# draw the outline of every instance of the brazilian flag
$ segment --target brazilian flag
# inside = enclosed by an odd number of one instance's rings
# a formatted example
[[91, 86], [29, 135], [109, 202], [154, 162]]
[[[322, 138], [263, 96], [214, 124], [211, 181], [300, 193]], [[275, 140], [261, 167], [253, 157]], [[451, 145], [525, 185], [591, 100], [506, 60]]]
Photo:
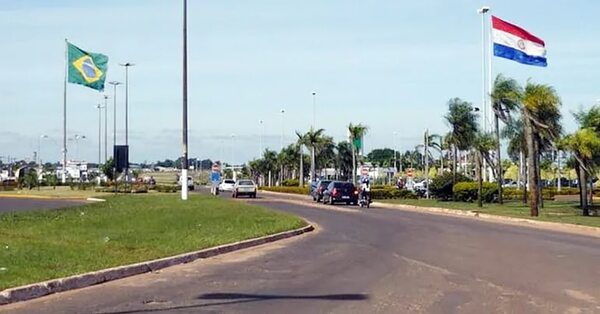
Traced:
[[67, 42], [68, 61], [68, 82], [82, 85], [103, 92], [107, 69], [108, 57], [102, 54], [87, 52]]

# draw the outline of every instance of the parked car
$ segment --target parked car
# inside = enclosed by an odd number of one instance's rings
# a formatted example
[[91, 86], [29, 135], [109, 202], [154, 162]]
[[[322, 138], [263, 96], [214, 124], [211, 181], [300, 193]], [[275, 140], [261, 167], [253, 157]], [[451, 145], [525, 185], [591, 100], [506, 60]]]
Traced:
[[226, 179], [222, 181], [222, 182], [219, 186], [219, 190], [222, 191], [227, 191], [232, 192], [234, 188], [235, 182], [234, 180], [230, 179]]
[[257, 192], [257, 188], [255, 183], [251, 180], [245, 179], [241, 179], [243, 180], [238, 180], [235, 184], [233, 188], [232, 195], [232, 197], [237, 198], [242, 195], [246, 195], [252, 198], [256, 198]]
[[358, 191], [354, 185], [354, 184], [350, 182], [332, 181], [323, 192], [323, 204], [333, 204], [337, 202], [344, 202], [347, 204], [351, 204], [358, 205]]
[[318, 181], [315, 187], [311, 192], [311, 195], [313, 199], [313, 201], [319, 202], [322, 200], [323, 196], [323, 192], [332, 181], [330, 180], [321, 180], [319, 181]]

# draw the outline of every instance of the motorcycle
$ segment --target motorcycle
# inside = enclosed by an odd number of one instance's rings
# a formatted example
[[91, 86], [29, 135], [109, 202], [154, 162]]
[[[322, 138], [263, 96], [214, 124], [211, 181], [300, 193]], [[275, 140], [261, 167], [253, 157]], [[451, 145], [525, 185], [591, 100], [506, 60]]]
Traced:
[[358, 202], [360, 207], [363, 208], [365, 207], [368, 208], [370, 207], [371, 200], [369, 195], [365, 193], [361, 193], [359, 200], [359, 202]]

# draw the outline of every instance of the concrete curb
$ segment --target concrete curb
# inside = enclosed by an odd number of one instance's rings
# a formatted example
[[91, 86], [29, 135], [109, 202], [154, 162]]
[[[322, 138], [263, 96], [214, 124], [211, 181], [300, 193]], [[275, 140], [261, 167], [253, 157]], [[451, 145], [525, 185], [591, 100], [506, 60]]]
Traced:
[[86, 199], [86, 201], [97, 202], [104, 202], [107, 200], [98, 198], [90, 197]]
[[401, 210], [422, 213], [443, 215], [481, 220], [492, 222], [521, 226], [552, 231], [596, 237], [600, 237], [600, 228], [596, 227], [554, 222], [534, 220], [530, 219], [487, 214], [474, 211], [467, 211], [434, 207], [426, 207], [398, 204], [394, 204], [374, 202], [373, 205], [383, 208]]
[[222, 254], [268, 243], [300, 235], [315, 230], [314, 226], [310, 224], [306, 226], [298, 229], [283, 232], [258, 238], [246, 240], [202, 250], [154, 260], [116, 267], [88, 273], [66, 277], [4, 290], [0, 292], [0, 305], [29, 300], [51, 294], [81, 288], [157, 270], [168, 267]]

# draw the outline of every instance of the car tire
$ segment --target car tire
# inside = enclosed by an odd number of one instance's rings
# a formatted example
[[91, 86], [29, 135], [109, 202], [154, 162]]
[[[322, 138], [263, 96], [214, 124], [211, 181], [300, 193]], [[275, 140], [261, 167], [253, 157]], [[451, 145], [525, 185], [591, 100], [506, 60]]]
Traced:
[[255, 193], [251, 195], [251, 198], [256, 198], [257, 194], [256, 196], [256, 193]]

